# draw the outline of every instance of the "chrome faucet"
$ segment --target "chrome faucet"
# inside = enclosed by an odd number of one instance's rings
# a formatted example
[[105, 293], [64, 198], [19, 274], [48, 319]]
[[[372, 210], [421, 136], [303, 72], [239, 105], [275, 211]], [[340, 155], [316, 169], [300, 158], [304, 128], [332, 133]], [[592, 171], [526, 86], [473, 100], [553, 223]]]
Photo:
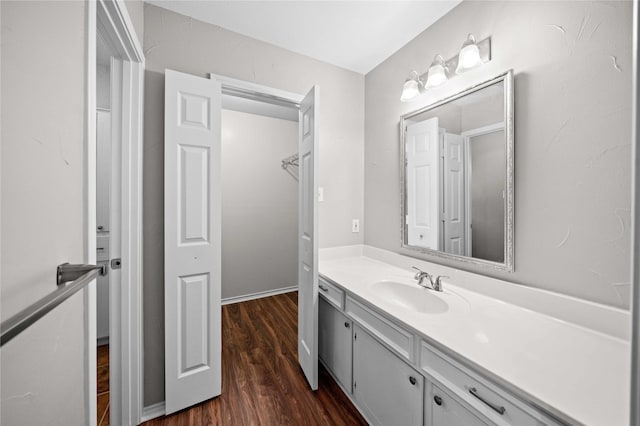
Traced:
[[[423, 271], [418, 268], [414, 266], [412, 268], [417, 270], [418, 271], [415, 276], [414, 278], [418, 281], [418, 285], [419, 285], [426, 288], [432, 287], [431, 275], [427, 272]], [[425, 279], [428, 279], [430, 286], [424, 284]]]
[[[418, 268], [414, 266], [412, 268], [418, 271], [415, 276], [415, 278], [418, 282], [418, 286], [419, 285], [425, 288], [434, 290], [439, 292], [443, 292], [442, 281], [443, 278], [450, 278], [447, 276], [436, 276], [434, 281], [433, 275], [427, 272], [423, 271]], [[424, 283], [425, 279], [428, 279], [428, 285]]]

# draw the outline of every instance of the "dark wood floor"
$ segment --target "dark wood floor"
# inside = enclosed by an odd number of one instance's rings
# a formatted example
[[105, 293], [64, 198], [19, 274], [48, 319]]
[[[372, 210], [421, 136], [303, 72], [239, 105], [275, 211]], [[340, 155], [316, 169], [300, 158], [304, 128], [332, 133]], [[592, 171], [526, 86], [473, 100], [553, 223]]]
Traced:
[[109, 345], [103, 345], [97, 347], [97, 420], [96, 424], [99, 426], [108, 426], [110, 422], [109, 415]]
[[218, 397], [173, 415], [152, 420], [144, 424], [150, 426], [207, 425], [366, 425], [365, 421], [324, 368], [320, 366], [318, 391], [312, 392], [309, 388], [297, 361], [297, 292], [224, 306], [222, 308], [222, 394]]

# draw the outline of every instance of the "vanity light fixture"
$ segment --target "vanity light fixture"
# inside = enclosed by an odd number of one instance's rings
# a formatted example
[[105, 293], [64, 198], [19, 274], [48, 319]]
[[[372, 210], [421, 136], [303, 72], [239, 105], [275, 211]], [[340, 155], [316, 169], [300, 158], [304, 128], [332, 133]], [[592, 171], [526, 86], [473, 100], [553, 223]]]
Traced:
[[439, 53], [434, 59], [428, 70], [427, 79], [425, 84], [425, 88], [432, 88], [444, 83], [448, 78], [446, 74], [446, 70], [445, 66], [444, 59]]
[[457, 75], [480, 66], [491, 60], [491, 45], [489, 37], [477, 43], [474, 35], [469, 33], [458, 54], [446, 61], [440, 54], [436, 55], [427, 72], [421, 75], [415, 70], [411, 72], [409, 76], [405, 81], [400, 101], [407, 102], [414, 100], [427, 89], [430, 89], [443, 84], [448, 80]]
[[417, 71], [413, 70], [405, 81], [403, 88], [402, 94], [400, 100], [405, 103], [414, 99], [423, 92], [424, 86], [420, 77]]
[[480, 50], [473, 35], [474, 34], [469, 34], [462, 46], [458, 56], [458, 64], [456, 70], [456, 74], [460, 74], [483, 64], [483, 62], [480, 56]]

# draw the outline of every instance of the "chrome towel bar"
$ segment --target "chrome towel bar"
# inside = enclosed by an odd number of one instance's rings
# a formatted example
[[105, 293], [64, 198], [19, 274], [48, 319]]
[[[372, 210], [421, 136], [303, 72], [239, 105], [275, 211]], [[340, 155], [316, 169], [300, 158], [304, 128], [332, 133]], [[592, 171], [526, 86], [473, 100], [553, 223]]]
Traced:
[[[95, 279], [98, 275], [106, 275], [106, 265], [73, 265], [66, 263], [57, 267], [57, 273], [56, 280], [58, 284], [58, 288], [54, 291], [1, 323], [0, 326], [0, 347], [4, 345], [34, 323], [74, 294], [85, 287], [89, 283]], [[65, 283], [69, 281], [73, 282]]]

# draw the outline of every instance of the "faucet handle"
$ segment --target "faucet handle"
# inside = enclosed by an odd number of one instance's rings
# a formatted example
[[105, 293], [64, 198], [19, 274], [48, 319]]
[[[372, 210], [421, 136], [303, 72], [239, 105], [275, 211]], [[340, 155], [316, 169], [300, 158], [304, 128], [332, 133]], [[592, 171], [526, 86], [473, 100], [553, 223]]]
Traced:
[[449, 278], [451, 277], [447, 276], [440, 275], [435, 278], [435, 283], [433, 283], [433, 287], [438, 291], [442, 291], [442, 284], [441, 280], [444, 278]]
[[419, 268], [414, 266], [411, 267], [417, 271], [418, 271], [415, 276], [415, 279], [419, 279], [422, 274], [425, 274], [430, 275], [427, 272], [423, 271]]

